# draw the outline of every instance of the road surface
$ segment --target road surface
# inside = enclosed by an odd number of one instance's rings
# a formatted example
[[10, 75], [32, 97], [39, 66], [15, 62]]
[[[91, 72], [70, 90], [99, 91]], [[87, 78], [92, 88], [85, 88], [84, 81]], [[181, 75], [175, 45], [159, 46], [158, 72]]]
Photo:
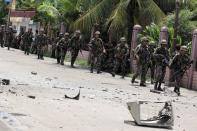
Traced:
[[[16, 129], [22, 131], [133, 131], [163, 131], [167, 129], [141, 127], [131, 124], [125, 121], [134, 121], [128, 110], [126, 104], [128, 102], [140, 100], [157, 101], [164, 101], [171, 100], [173, 103], [175, 116], [175, 124], [172, 130], [175, 131], [196, 131], [197, 127], [197, 92], [185, 89], [181, 89], [182, 96], [178, 97], [174, 94], [170, 93], [160, 94], [151, 93], [150, 89], [154, 87], [148, 83], [148, 87], [140, 87], [136, 85], [131, 85], [130, 78], [122, 79], [117, 75], [114, 79], [109, 73], [95, 74], [89, 73], [89, 70], [79, 68], [73, 69], [69, 67], [69, 63], [64, 66], [57, 65], [55, 59], [45, 58], [45, 61], [37, 60], [35, 55], [25, 56], [22, 51], [12, 49], [8, 51], [4, 48], [0, 48], [0, 78], [12, 80], [10, 86], [0, 86], [0, 97], [1, 101], [0, 106], [0, 112], [7, 113], [11, 117], [13, 124], [9, 125]], [[64, 98], [65, 95], [74, 96], [80, 91], [81, 89], [81, 95], [79, 101], [67, 99]], [[4, 126], [0, 121], [0, 131], [6, 131]], [[35, 96], [35, 99], [30, 98], [27, 96]], [[2, 118], [3, 123], [8, 122]], [[35, 71], [37, 75], [30, 73]], [[169, 90], [173, 90], [173, 88], [169, 88]]]

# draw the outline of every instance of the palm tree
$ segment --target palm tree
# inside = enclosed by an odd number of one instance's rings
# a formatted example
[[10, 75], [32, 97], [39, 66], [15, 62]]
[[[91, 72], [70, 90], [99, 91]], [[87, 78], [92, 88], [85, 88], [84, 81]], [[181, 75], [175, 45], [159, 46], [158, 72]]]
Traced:
[[0, 1], [0, 24], [5, 24], [6, 23], [6, 19], [5, 18], [8, 12], [7, 5], [2, 1]]
[[[78, 19], [72, 25], [73, 29], [80, 29], [83, 31], [90, 32], [90, 31], [92, 27], [95, 23], [104, 23], [104, 25], [107, 29], [108, 33], [112, 34], [109, 36], [114, 36], [114, 38], [117, 38], [124, 34], [127, 29], [126, 33], [128, 37], [128, 43], [130, 43], [131, 39], [132, 27], [136, 24], [140, 24], [144, 26], [153, 22], [157, 24], [158, 23], [165, 17], [165, 13], [162, 11], [160, 7], [162, 7], [162, 8], [167, 5], [171, 5], [175, 3], [175, 0], [123, 0], [97, 0], [96, 4], [89, 9]], [[88, 0], [83, 0], [84, 2]]]

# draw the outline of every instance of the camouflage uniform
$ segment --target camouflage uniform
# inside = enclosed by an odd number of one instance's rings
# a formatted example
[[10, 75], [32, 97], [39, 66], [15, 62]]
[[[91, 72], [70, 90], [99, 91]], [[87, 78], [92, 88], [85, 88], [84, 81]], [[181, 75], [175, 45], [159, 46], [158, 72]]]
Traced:
[[1, 25], [0, 34], [0, 44], [3, 49], [4, 46], [4, 36], [5, 32], [4, 25]]
[[63, 33], [60, 33], [58, 37], [57, 37], [55, 41], [56, 43], [56, 51], [55, 55], [56, 53], [57, 64], [60, 64], [61, 56], [61, 49], [59, 44], [58, 43], [62, 38], [63, 37]]
[[129, 50], [127, 45], [126, 40], [123, 36], [120, 41], [122, 42], [116, 46], [118, 47], [115, 48], [115, 59], [114, 66], [112, 74], [113, 78], [114, 77], [116, 72], [118, 71], [119, 67], [121, 67], [121, 74], [123, 79], [125, 77], [126, 65], [126, 60], [128, 53], [129, 55]]
[[33, 34], [30, 28], [28, 31], [28, 32], [25, 33], [22, 37], [23, 42], [24, 46], [24, 54], [25, 54], [29, 55], [30, 51], [31, 44], [33, 40]]
[[155, 50], [155, 54], [163, 56], [162, 58], [161, 56], [159, 61], [157, 58], [156, 64], [157, 62], [156, 67], [156, 77], [154, 89], [157, 90], [158, 90], [162, 91], [161, 86], [162, 83], [165, 77], [166, 71], [166, 65], [167, 67], [170, 59], [169, 54], [168, 48], [167, 50], [166, 46], [167, 44], [166, 40], [162, 40], [161, 47], [160, 47]]
[[31, 46], [31, 53], [33, 54], [37, 54], [37, 40], [38, 32], [37, 29], [35, 35], [34, 40]]
[[43, 30], [41, 30], [41, 32], [37, 37], [37, 47], [38, 59], [40, 59], [44, 60], [43, 55], [44, 57], [44, 48], [47, 44], [47, 38], [45, 34], [43, 34]]
[[[141, 79], [140, 86], [146, 86], [145, 84], [146, 80], [147, 66], [147, 65], [150, 61], [150, 53], [147, 46], [148, 42], [148, 39], [145, 37], [142, 38], [142, 43], [139, 49], [138, 51], [137, 49], [136, 55], [138, 56], [136, 56], [138, 60], [139, 64], [138, 70], [140, 67], [141, 71]], [[135, 73], [132, 79], [132, 83], [134, 83], [136, 78], [139, 74], [139, 72], [136, 72], [136, 75]]]
[[151, 41], [148, 47], [148, 49], [150, 53], [151, 60], [150, 61], [148, 64], [147, 72], [150, 67], [151, 77], [151, 84], [155, 83], [154, 82], [155, 68], [155, 62], [153, 56], [155, 49], [155, 42], [153, 41]]
[[180, 95], [180, 91], [181, 81], [183, 76], [185, 72], [183, 69], [189, 65], [191, 65], [189, 64], [193, 61], [191, 61], [188, 54], [186, 54], [187, 50], [187, 47], [183, 46], [182, 46], [180, 50], [180, 53], [175, 55], [170, 65], [170, 69], [172, 69], [173, 70], [175, 74], [174, 75], [175, 81], [175, 85], [174, 92], [175, 92], [179, 95]]
[[60, 61], [61, 65], [64, 65], [64, 62], [67, 51], [69, 44], [70, 40], [69, 37], [69, 33], [65, 33], [65, 37], [60, 39], [60, 40], [57, 45], [59, 46], [60, 50]]
[[101, 67], [102, 58], [104, 50], [105, 50], [102, 39], [100, 37], [99, 39], [100, 32], [96, 31], [98, 32], [95, 32], [95, 35], [98, 35], [97, 39], [96, 37], [91, 40], [89, 45], [91, 52], [91, 61], [90, 59], [91, 65], [91, 73], [93, 73], [93, 71], [95, 63], [96, 62], [97, 73], [100, 73]]
[[10, 47], [12, 43], [14, 36], [12, 27], [10, 26], [8, 30], [6, 32], [6, 44], [8, 48], [9, 51], [10, 49]]
[[70, 46], [68, 47], [70, 47], [71, 55], [71, 67], [74, 68], [74, 64], [78, 55], [78, 54], [82, 47], [82, 40], [80, 36], [80, 31], [76, 31], [75, 34], [76, 32], [75, 36], [72, 37], [70, 42]]

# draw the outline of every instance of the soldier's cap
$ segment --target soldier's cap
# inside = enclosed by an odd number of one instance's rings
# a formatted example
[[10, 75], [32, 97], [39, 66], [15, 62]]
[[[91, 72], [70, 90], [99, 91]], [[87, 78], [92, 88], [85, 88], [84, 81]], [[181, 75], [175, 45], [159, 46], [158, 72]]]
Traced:
[[1, 27], [5, 27], [5, 25], [1, 25]]
[[166, 45], [167, 43], [167, 41], [166, 40], [162, 40], [161, 43], [161, 44]]
[[9, 26], [9, 28], [12, 28], [12, 26]]
[[65, 36], [69, 36], [69, 33], [67, 32], [63, 35]]
[[96, 35], [100, 35], [101, 34], [100, 31], [96, 31], [95, 34]]
[[121, 37], [120, 40], [120, 41], [125, 42], [126, 40], [126, 38], [125, 37]]
[[180, 51], [187, 51], [188, 50], [187, 46], [181, 46]]
[[141, 42], [148, 42], [149, 41], [147, 37], [142, 37], [141, 40]]
[[80, 30], [76, 30], [75, 33], [80, 34], [82, 32]]
[[64, 34], [62, 32], [58, 35], [62, 36]]

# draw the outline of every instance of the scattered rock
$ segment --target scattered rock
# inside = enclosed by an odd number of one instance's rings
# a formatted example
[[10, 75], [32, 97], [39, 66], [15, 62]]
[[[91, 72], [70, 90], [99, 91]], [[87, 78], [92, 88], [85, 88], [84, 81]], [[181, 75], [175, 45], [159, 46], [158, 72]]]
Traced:
[[82, 89], [83, 88], [85, 87], [78, 87]]
[[79, 92], [77, 95], [78, 96], [72, 97], [70, 97], [66, 95], [65, 96], [66, 99], [70, 99], [79, 100], [80, 96], [80, 89]]
[[177, 116], [177, 118], [180, 118], [180, 116]]
[[16, 92], [9, 89], [8, 91], [13, 94], [16, 94]]
[[134, 95], [138, 95], [136, 94], [131, 94]]
[[33, 96], [29, 95], [31, 96], [27, 96], [28, 98], [35, 99], [37, 97]]
[[51, 81], [53, 80], [50, 78], [46, 78], [46, 80]]
[[193, 107], [196, 107], [196, 105], [193, 105]]
[[37, 72], [32, 71], [31, 74], [33, 75], [37, 75]]
[[105, 92], [108, 92], [108, 89], [104, 89], [101, 91]]
[[0, 83], [2, 83], [2, 85], [10, 85], [10, 80], [6, 79], [1, 79]]

